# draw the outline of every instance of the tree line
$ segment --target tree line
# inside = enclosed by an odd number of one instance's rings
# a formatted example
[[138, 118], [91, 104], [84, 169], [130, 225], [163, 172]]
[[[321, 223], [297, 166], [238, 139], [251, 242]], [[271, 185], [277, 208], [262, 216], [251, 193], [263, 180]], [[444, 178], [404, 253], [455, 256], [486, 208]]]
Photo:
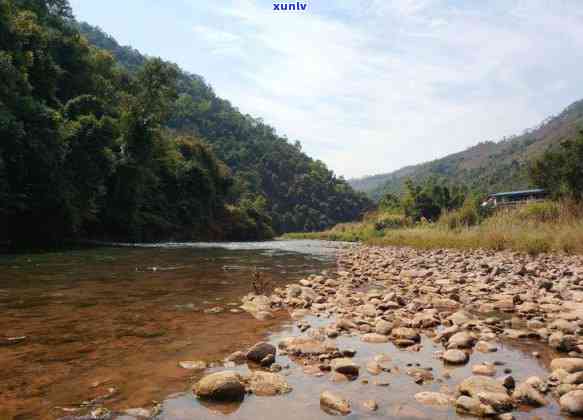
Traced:
[[67, 0], [5, 0], [0, 3], [0, 192], [0, 238], [16, 245], [57, 244], [69, 239], [81, 238], [144, 241], [163, 239], [265, 239], [286, 231], [322, 229], [357, 217], [371, 205], [364, 196], [356, 193], [321, 162], [313, 160], [303, 153], [298, 143], [292, 144], [261, 121], [240, 113], [226, 101], [218, 98], [202, 78], [186, 73], [175, 65], [156, 58], [148, 58], [131, 49], [120, 47], [114, 40], [95, 28], [76, 23]]

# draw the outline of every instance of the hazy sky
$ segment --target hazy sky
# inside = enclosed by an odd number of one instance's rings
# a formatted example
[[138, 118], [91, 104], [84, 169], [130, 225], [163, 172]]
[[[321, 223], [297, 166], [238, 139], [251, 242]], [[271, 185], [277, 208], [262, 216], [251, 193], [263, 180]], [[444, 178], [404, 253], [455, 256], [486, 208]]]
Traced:
[[160, 56], [204, 77], [221, 97], [229, 100], [243, 112], [262, 118], [291, 140], [300, 140], [306, 153], [324, 161], [339, 174], [349, 177], [392, 171], [406, 165], [434, 159], [485, 140], [496, 140], [535, 125], [583, 96], [583, 9], [581, 0], [309, 0], [305, 12], [274, 12], [272, 0], [70, 0], [77, 18], [98, 26], [115, 37], [122, 45], [130, 45], [151, 56]]

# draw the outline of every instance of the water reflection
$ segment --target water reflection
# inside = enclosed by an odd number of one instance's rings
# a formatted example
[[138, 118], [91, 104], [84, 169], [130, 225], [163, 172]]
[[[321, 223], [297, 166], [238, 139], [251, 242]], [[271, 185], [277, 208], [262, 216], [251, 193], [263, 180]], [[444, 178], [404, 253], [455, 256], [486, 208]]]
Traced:
[[[164, 245], [91, 249], [28, 255], [0, 256], [0, 414], [0, 418], [56, 418], [68, 413], [54, 407], [73, 409], [82, 402], [106, 396], [112, 387], [116, 392], [105, 400], [105, 406], [114, 409], [148, 407], [172, 393], [184, 391], [200, 374], [180, 368], [177, 363], [182, 360], [201, 360], [212, 362], [260, 340], [266, 332], [277, 328], [288, 316], [283, 312], [270, 321], [259, 321], [237, 310], [241, 296], [251, 291], [251, 272], [258, 266], [275, 287], [299, 279], [305, 274], [334, 267], [334, 246], [295, 241], [288, 245], [274, 241], [275, 249], [267, 250], [268, 244], [224, 245], [207, 249], [199, 245]], [[12, 345], [2, 345], [4, 339], [25, 336], [26, 340]], [[224, 269], [225, 266], [238, 266], [237, 270]]]

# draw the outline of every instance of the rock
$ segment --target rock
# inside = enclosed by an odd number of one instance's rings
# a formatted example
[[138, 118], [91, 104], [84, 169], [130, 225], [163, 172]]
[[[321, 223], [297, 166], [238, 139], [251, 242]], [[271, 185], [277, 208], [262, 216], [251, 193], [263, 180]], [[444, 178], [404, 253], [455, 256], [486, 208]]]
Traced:
[[460, 364], [465, 364], [470, 359], [467, 353], [461, 350], [453, 349], [455, 350], [448, 350], [443, 353], [442, 358], [446, 363], [459, 365]]
[[458, 391], [461, 395], [465, 395], [477, 399], [482, 403], [490, 406], [497, 412], [503, 412], [512, 407], [512, 403], [505, 386], [500, 382], [492, 378], [484, 376], [471, 376], [463, 381], [458, 387]]
[[560, 403], [561, 411], [570, 415], [579, 416], [583, 415], [583, 390], [574, 390], [563, 395], [560, 399]]
[[292, 389], [283, 376], [278, 374], [269, 372], [256, 371], [251, 374], [247, 381], [248, 390], [258, 396], [271, 396], [283, 394], [291, 392]]
[[389, 341], [389, 338], [385, 335], [374, 333], [367, 333], [369, 334], [364, 334], [361, 338], [362, 342], [375, 343], [385, 343]]
[[378, 410], [378, 403], [374, 400], [370, 399], [372, 400], [366, 400], [361, 403], [362, 408], [366, 411], [373, 412]]
[[194, 386], [193, 391], [198, 398], [220, 401], [238, 401], [243, 400], [245, 393], [245, 388], [243, 384], [242, 378], [238, 373], [231, 371], [226, 371], [222, 372], [214, 373], [204, 377]]
[[260, 364], [269, 354], [275, 357], [276, 353], [276, 348], [271, 344], [264, 342], [259, 342], [253, 346], [247, 351], [246, 358], [251, 361]]
[[480, 341], [476, 343], [475, 349], [480, 352], [486, 353], [491, 352], [496, 352], [497, 350], [497, 346], [493, 343], [485, 341]]
[[583, 370], [579, 372], [573, 373], [568, 375], [564, 378], [562, 382], [566, 384], [571, 384], [578, 385], [583, 383]]
[[417, 384], [422, 384], [425, 382], [430, 381], [434, 379], [433, 373], [430, 370], [417, 367], [413, 367], [407, 369], [406, 373], [414, 379]]
[[463, 331], [457, 333], [449, 338], [447, 348], [450, 349], [467, 349], [472, 348], [475, 342], [475, 338], [467, 332]]
[[518, 402], [529, 405], [537, 407], [541, 406], [545, 406], [547, 403], [543, 395], [533, 386], [525, 382], [520, 384], [515, 390], [513, 394], [513, 398]]
[[378, 375], [383, 372], [380, 366], [376, 361], [372, 360], [366, 363], [366, 370], [372, 375]]
[[502, 385], [509, 391], [511, 391], [515, 389], [515, 381], [514, 377], [510, 375], [507, 375], [501, 378]]
[[567, 335], [562, 332], [558, 331], [550, 335], [548, 339], [548, 343], [550, 347], [559, 351], [563, 352], [567, 352], [571, 351], [575, 349], [577, 345], [577, 338], [573, 335]]
[[135, 408], [131, 409], [127, 409], [123, 411], [123, 413], [129, 416], [141, 418], [149, 418], [153, 415], [152, 414], [151, 410], [149, 410], [142, 408]]
[[245, 353], [241, 351], [237, 351], [228, 356], [225, 360], [225, 362], [232, 362], [236, 364], [242, 364], [246, 362], [247, 358], [246, 353]]
[[263, 358], [260, 363], [260, 365], [264, 367], [268, 367], [275, 363], [275, 355], [273, 354], [269, 354]]
[[353, 376], [358, 376], [359, 372], [359, 367], [352, 359], [348, 358], [340, 358], [332, 360], [331, 365], [331, 369], [336, 372], [346, 375]]
[[490, 377], [492, 377], [496, 375], [496, 368], [494, 365], [486, 364], [480, 364], [472, 366], [472, 373], [476, 375], [492, 376]]
[[583, 358], [559, 358], [552, 360], [550, 369], [554, 371], [558, 369], [562, 369], [569, 373], [573, 373], [583, 371]]
[[279, 348], [288, 351], [290, 354], [298, 356], [316, 356], [328, 353], [329, 349], [323, 342], [310, 337], [290, 337], [283, 340], [278, 344]]
[[392, 330], [391, 334], [393, 338], [402, 340], [406, 340], [414, 342], [420, 342], [420, 337], [417, 331], [411, 328], [405, 327], [400, 327]]
[[375, 332], [378, 334], [385, 335], [389, 335], [391, 332], [393, 328], [393, 324], [385, 320], [381, 319], [380, 319], [376, 322], [375, 327]]
[[333, 393], [329, 391], [324, 391], [320, 396], [320, 404], [322, 409], [330, 414], [334, 414], [347, 415], [351, 413], [351, 408], [350, 403], [346, 399], [339, 395]]
[[202, 361], [182, 361], [178, 363], [180, 367], [190, 370], [203, 370], [207, 368], [207, 366], [206, 362]]
[[420, 392], [414, 395], [415, 399], [420, 403], [425, 405], [438, 406], [446, 406], [450, 404], [451, 398], [447, 395], [442, 393], [436, 392], [430, 392]]
[[493, 408], [487, 405], [483, 404], [477, 399], [463, 395], [458, 397], [455, 403], [456, 411], [461, 414], [467, 414], [475, 416], [480, 417], [490, 416], [496, 414]]

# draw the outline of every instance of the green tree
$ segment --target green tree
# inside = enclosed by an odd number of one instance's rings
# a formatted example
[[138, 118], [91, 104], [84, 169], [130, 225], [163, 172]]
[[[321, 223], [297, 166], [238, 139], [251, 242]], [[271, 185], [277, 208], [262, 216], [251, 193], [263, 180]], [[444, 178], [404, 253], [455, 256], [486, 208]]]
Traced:
[[544, 188], [557, 198], [562, 197], [568, 197], [579, 201], [583, 201], [583, 132], [574, 140], [568, 140], [561, 143], [559, 148], [546, 151], [542, 157], [532, 162], [529, 168], [530, 177], [533, 183], [538, 186]]

